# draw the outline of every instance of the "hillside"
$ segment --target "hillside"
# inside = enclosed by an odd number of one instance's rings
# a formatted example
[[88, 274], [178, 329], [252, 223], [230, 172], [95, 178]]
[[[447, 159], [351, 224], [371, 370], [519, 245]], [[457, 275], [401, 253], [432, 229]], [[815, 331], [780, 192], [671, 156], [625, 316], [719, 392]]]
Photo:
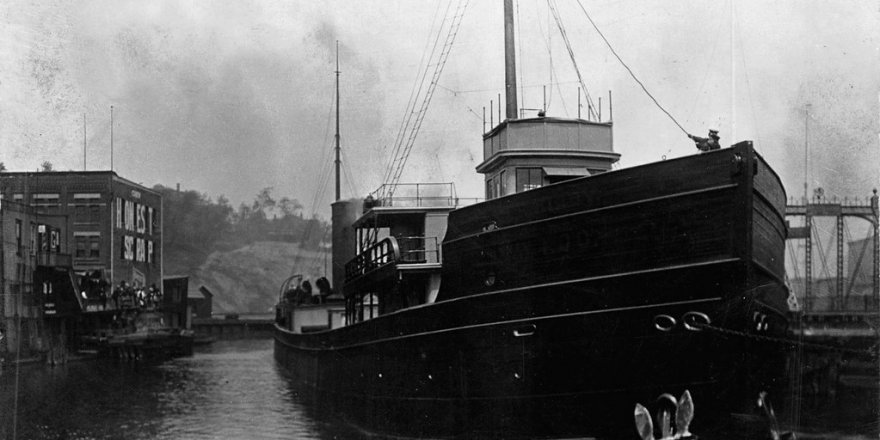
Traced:
[[204, 284], [214, 295], [213, 304], [213, 313], [268, 313], [272, 311], [277, 299], [280, 284], [292, 274], [302, 274], [312, 280], [325, 275], [325, 265], [330, 270], [331, 258], [329, 252], [325, 252], [301, 249], [299, 245], [294, 243], [270, 241], [258, 241], [233, 250], [211, 252], [202, 264], [186, 273], [189, 277], [190, 296], [198, 295], [198, 288]]
[[302, 274], [312, 280], [325, 275], [324, 267], [330, 263], [330, 254], [320, 251], [324, 239], [329, 236], [330, 225], [318, 217], [304, 218], [301, 204], [295, 199], [283, 197], [276, 200], [270, 186], [261, 190], [251, 204], [243, 203], [235, 210], [222, 195], [215, 200], [200, 192], [156, 185], [152, 188], [161, 194], [163, 199], [163, 263], [165, 276], [183, 275], [189, 277], [190, 296], [199, 296], [198, 288], [204, 284], [214, 295], [213, 310], [217, 313], [270, 313], [276, 301], [280, 284], [293, 273]]

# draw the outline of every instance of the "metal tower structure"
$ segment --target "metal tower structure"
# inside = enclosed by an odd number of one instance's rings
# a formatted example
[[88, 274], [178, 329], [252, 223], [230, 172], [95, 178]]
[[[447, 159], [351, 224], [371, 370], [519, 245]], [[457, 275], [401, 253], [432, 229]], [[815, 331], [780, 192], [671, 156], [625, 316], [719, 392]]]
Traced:
[[[876, 188], [867, 202], [846, 199], [842, 201], [835, 199], [829, 202], [818, 193], [812, 200], [801, 203], [790, 203], [786, 208], [786, 217], [804, 217], [803, 226], [789, 228], [788, 240], [804, 240], [804, 272], [803, 310], [806, 314], [839, 313], [854, 314], [875, 313], [880, 301], [880, 238], [880, 210]], [[871, 290], [871, 307], [866, 297], [862, 307], [856, 307], [848, 302], [859, 271], [853, 270], [848, 283], [845, 265], [844, 247], [846, 218], [860, 218], [869, 222], [871, 227], [869, 234], [871, 239], [872, 249]], [[823, 265], [827, 259], [817, 235], [814, 219], [818, 217], [834, 218], [836, 222], [835, 231], [836, 246], [835, 253], [836, 271], [833, 282], [833, 291], [831, 307], [816, 307], [815, 282], [813, 271], [816, 257], [814, 247], [818, 248], [820, 258]], [[856, 267], [860, 265], [866, 251], [866, 245], [861, 251], [855, 263]]]

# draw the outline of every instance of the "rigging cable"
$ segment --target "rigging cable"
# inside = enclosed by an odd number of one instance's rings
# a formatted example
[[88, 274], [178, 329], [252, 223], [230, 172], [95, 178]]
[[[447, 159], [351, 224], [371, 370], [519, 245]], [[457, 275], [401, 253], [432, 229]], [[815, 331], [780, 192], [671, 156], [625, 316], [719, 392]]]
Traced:
[[612, 53], [623, 66], [634, 80], [637, 82], [642, 89], [650, 98], [660, 110], [664, 113], [687, 135], [689, 134], [681, 125], [657, 100], [647, 89], [644, 85], [635, 75], [626, 63], [621, 58], [604, 35], [599, 29], [582, 4], [581, 0], [577, 0], [578, 4], [583, 12], [594, 28], [606, 44]]
[[[388, 185], [386, 185], [381, 197], [392, 197], [420, 129], [443, 69], [447, 60], [468, 4], [468, 0], [459, 0], [448, 27], [446, 38], [438, 56], [437, 61], [434, 65], [434, 70], [417, 112], [409, 114], [409, 120], [415, 113], [415, 118], [411, 125], [407, 123], [409, 128], [408, 133], [397, 137], [401, 139], [406, 138], [405, 143], [401, 142], [396, 148], [399, 154], [395, 157], [393, 169], [389, 171], [391, 177]], [[422, 85], [418, 87], [420, 92], [426, 76], [422, 76]], [[438, 29], [438, 43], [442, 27]], [[434, 49], [429, 60], [433, 58]]]
[[323, 152], [320, 162], [322, 166], [320, 175], [322, 180], [319, 181], [319, 185], [313, 196], [312, 202], [309, 208], [309, 212], [313, 215], [317, 212], [318, 203], [323, 199], [331, 174], [331, 161], [329, 160], [332, 155], [334, 145], [329, 138], [329, 129], [333, 115], [333, 104], [335, 101], [335, 93], [331, 98], [331, 102], [328, 108], [328, 112], [325, 125], [324, 138], [324, 142], [327, 146]]
[[[549, 32], [550, 24], [550, 20], [549, 7], [548, 9], [547, 19], [548, 23], [548, 32], [545, 34], [544, 30], [541, 24], [541, 20], [537, 20], [538, 28], [548, 52], [548, 62], [550, 74], [550, 82], [549, 84], [551, 89], [550, 102], [552, 102], [552, 90], [555, 85], [560, 97], [565, 114], [568, 114], [567, 106], [565, 101], [564, 94], [559, 85], [573, 83], [579, 83], [575, 81], [571, 82], [560, 82], [553, 63], [552, 42], [552, 36]], [[549, 110], [550, 103], [546, 106], [549, 108], [544, 110]], [[539, 0], [535, 0], [537, 6]]]
[[[401, 124], [395, 139], [390, 162], [382, 182], [384, 184], [389, 184], [393, 178], [397, 166], [403, 155], [404, 147], [404, 140], [411, 126], [413, 116], [419, 96], [422, 96], [422, 92], [429, 68], [439, 43], [441, 32], [448, 18], [449, 10], [451, 6], [451, 0], [447, 5], [442, 19], [436, 30], [437, 32], [432, 45], [430, 44], [434, 29], [432, 24], [432, 28], [426, 41], [426, 46], [422, 56], [417, 74], [419, 80], [413, 83], [410, 98], [407, 103]], [[429, 44], [431, 48], [429, 56], [425, 57]], [[381, 192], [383, 196], [387, 189], [384, 185]], [[424, 67], [422, 70], [422, 62], [424, 62]], [[436, 14], [434, 20], [436, 22]]]
[[580, 70], [578, 66], [566, 31], [555, 5], [555, 0], [547, 0], [549, 8], [553, 16], [562, 37], [578, 78], [580, 84], [584, 91], [588, 105], [588, 120], [593, 114], [593, 108], [595, 108], [590, 94], [583, 80]]
[[[695, 112], [698, 107], [698, 103], [699, 101], [707, 80], [712, 66], [708, 63], [704, 63], [705, 68], [702, 79], [696, 93], [691, 101], [688, 111], [685, 116], [685, 125], [689, 122], [693, 113]], [[720, 38], [720, 33], [714, 33], [715, 38], [713, 40], [711, 53], [708, 59], [715, 59], [715, 56]], [[721, 27], [717, 23], [712, 22], [712, 27]], [[713, 16], [718, 15], [720, 20], [720, 14], [712, 14]]]
[[[381, 182], [383, 184], [388, 182], [391, 176], [396, 161], [399, 155], [403, 136], [407, 128], [419, 94], [421, 93], [421, 87], [424, 83], [424, 79], [440, 35], [440, 30], [445, 22], [451, 3], [448, 3], [442, 20], [437, 28], [437, 34], [434, 40], [434, 45], [431, 46], [431, 38], [437, 25], [437, 20], [441, 2], [438, 2], [431, 22], [431, 26], [426, 38], [421, 58], [419, 62], [416, 77], [421, 77], [421, 80], [413, 82], [409, 97], [404, 112], [404, 116], [401, 120], [393, 145], [391, 154], [388, 158], [385, 169], [386, 170]], [[429, 47], [431, 47], [431, 56], [426, 60]]]
[[343, 172], [347, 178], [347, 182], [350, 190], [352, 194], [359, 194], [359, 191], [356, 189], [360, 186], [355, 183], [353, 172], [350, 167], [348, 158], [345, 150], [342, 150], [343, 166]]
[[748, 95], [752, 119], [754, 127], [756, 138], [755, 140], [760, 143], [763, 139], [761, 134], [759, 125], [756, 118], [757, 113], [755, 109], [753, 96], [749, 78], [748, 69], [745, 56], [744, 45], [741, 36], [737, 33], [739, 42], [738, 46], [741, 55], [741, 59]]
[[[333, 102], [335, 102], [335, 93], [332, 98], [327, 117], [327, 121], [325, 125], [324, 142], [326, 146], [321, 158], [322, 168], [319, 174], [321, 178], [315, 191], [309, 208], [310, 218], [304, 219], [306, 223], [299, 240], [299, 244], [305, 243], [307, 238], [311, 235], [314, 222], [311, 220], [315, 219], [319, 202], [324, 199], [332, 174], [332, 162], [329, 160], [335, 147], [334, 142], [329, 141], [329, 127], [333, 112]], [[303, 254], [298, 252], [291, 266], [290, 276], [294, 275], [299, 271], [304, 272], [299, 269]]]

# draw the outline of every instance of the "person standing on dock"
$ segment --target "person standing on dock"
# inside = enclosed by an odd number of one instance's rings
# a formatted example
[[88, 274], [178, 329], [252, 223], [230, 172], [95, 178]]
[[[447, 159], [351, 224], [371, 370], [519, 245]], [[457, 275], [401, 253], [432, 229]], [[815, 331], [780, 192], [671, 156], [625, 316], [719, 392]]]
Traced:
[[112, 294], [112, 298], [114, 303], [115, 309], [120, 309], [120, 297], [124, 295], [128, 288], [126, 281], [122, 280]]

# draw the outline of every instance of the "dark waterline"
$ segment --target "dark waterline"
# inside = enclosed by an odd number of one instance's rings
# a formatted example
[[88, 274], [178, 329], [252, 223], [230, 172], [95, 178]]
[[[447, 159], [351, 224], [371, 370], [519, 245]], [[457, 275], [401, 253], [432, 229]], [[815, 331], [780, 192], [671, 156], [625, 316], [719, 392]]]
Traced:
[[[307, 415], [298, 395], [290, 386], [284, 371], [273, 361], [271, 340], [247, 340], [243, 341], [221, 341], [198, 350], [193, 356], [171, 360], [159, 365], [146, 365], [88, 360], [53, 368], [42, 365], [25, 365], [20, 372], [16, 435], [20, 439], [306, 439], [351, 438], [351, 434], [329, 424], [316, 421]], [[0, 438], [13, 439], [15, 380], [14, 368], [7, 368], [0, 376]]]
[[[17, 419], [14, 415], [15, 368], [8, 368], [0, 374], [0, 439], [12, 439], [15, 420], [17, 439], [334, 439], [363, 438], [362, 433], [340, 422], [332, 414], [317, 417], [306, 396], [298, 392], [287, 372], [274, 361], [272, 340], [220, 341], [197, 350], [193, 356], [171, 360], [157, 365], [88, 360], [52, 368], [41, 364], [23, 366], [20, 371]], [[802, 438], [876, 438], [877, 388], [844, 389], [833, 399], [810, 399], [802, 407]]]

